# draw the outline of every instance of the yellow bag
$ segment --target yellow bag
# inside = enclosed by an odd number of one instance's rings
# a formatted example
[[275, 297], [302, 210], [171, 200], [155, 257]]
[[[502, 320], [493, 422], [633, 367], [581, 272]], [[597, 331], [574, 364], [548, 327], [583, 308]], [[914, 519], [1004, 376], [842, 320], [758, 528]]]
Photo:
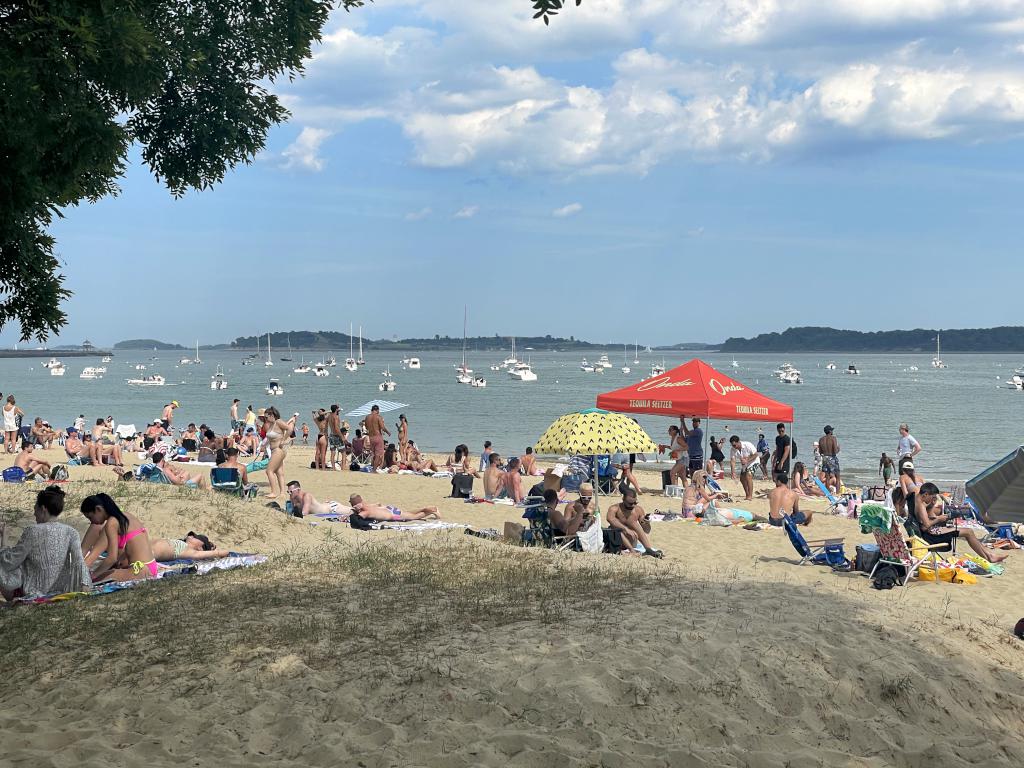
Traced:
[[927, 542], [917, 536], [913, 536], [910, 540], [910, 551], [915, 561], [925, 557], [929, 551]]
[[[941, 581], [952, 583], [972, 584], [977, 583], [977, 578], [972, 574], [962, 569], [945, 567], [938, 568], [938, 576]], [[935, 581], [935, 569], [923, 566], [918, 570], [917, 575], [920, 580], [925, 581]]]

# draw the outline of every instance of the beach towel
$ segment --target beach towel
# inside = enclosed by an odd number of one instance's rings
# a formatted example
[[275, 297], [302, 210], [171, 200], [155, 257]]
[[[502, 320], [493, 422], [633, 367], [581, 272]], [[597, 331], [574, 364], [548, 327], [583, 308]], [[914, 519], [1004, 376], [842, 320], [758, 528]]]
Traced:
[[469, 528], [464, 524], [453, 523], [441, 521], [424, 521], [396, 522], [374, 521], [369, 524], [368, 529], [373, 530], [396, 530], [420, 533], [431, 530], [462, 529]]
[[893, 512], [879, 504], [868, 503], [861, 506], [859, 514], [860, 528], [862, 534], [871, 534], [875, 532], [883, 533], [887, 533], [892, 529], [893, 519]]

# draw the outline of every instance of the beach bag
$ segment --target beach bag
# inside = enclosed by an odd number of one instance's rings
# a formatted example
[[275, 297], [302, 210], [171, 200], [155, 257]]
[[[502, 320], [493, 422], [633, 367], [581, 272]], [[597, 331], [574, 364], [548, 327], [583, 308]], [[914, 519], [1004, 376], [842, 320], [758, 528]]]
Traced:
[[623, 540], [621, 530], [613, 528], [602, 529], [603, 542], [605, 550], [612, 553], [617, 554], [623, 549]]
[[371, 525], [373, 521], [362, 517], [354, 512], [349, 518], [350, 527], [357, 530], [365, 530], [363, 531], [373, 530]]
[[58, 464], [53, 466], [49, 475], [49, 479], [56, 482], [61, 482], [69, 480], [69, 472], [66, 465]]
[[451, 498], [457, 498], [468, 499], [472, 496], [474, 478], [472, 474], [461, 473], [453, 476], [451, 482], [452, 489]]
[[870, 574], [880, 559], [880, 552], [877, 544], [856, 545], [855, 563], [854, 567], [857, 571]]
[[885, 487], [877, 486], [863, 488], [861, 498], [863, 503], [874, 502], [880, 502], [885, 503], [887, 499], [887, 490]]
[[822, 565], [827, 565], [836, 571], [847, 571], [851, 570], [851, 563], [845, 556], [843, 545], [841, 543], [825, 544], [824, 551], [813, 557], [811, 561], [815, 564]]
[[879, 590], [889, 590], [898, 585], [902, 579], [897, 566], [888, 563], [881, 566], [875, 571], [875, 575], [872, 580], [872, 587]]

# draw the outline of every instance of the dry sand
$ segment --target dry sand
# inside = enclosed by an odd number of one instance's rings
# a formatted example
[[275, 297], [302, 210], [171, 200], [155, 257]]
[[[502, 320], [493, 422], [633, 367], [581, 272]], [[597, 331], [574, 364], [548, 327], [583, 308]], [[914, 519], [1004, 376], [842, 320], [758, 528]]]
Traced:
[[[339, 524], [310, 525], [254, 502], [156, 485], [114, 482], [111, 471], [73, 467], [67, 521], [85, 530], [76, 506], [86, 494], [106, 490], [146, 522], [152, 536], [174, 536], [190, 529], [208, 532], [219, 545], [275, 555], [266, 567], [156, 583], [111, 596], [0, 612], [0, 728], [4, 734], [0, 765], [563, 766], [809, 766], [1024, 765], [1024, 645], [1008, 633], [1023, 612], [1024, 552], [1012, 552], [1005, 575], [970, 585], [914, 583], [904, 592], [876, 592], [862, 575], [798, 565], [783, 532], [701, 528], [689, 522], [654, 523], [653, 539], [666, 560], [525, 550], [454, 533], [358, 532]], [[322, 499], [346, 499], [349, 493], [407, 508], [437, 504], [446, 520], [499, 529], [522, 512], [511, 507], [447, 500], [448, 480], [309, 470], [310, 450], [294, 449], [287, 474]], [[0, 515], [10, 521], [8, 544], [30, 514], [33, 486], [0, 487]], [[806, 531], [808, 537], [845, 535], [849, 554], [863, 537], [852, 520], [822, 515]], [[640, 497], [646, 509], [678, 510], [679, 502], [653, 494]], [[765, 514], [764, 502], [733, 505]], [[641, 477], [644, 487], [659, 485], [654, 474]]]

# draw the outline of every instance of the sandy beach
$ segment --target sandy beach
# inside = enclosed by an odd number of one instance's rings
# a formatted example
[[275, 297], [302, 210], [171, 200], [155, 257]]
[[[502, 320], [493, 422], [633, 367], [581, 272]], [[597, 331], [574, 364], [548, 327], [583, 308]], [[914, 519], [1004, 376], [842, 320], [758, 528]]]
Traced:
[[[0, 611], [0, 655], [7, 673], [0, 688], [3, 765], [69, 765], [500, 766], [761, 766], [1024, 765], [1024, 645], [1009, 633], [1023, 613], [1024, 552], [1012, 552], [1004, 575], [969, 585], [916, 582], [904, 591], [877, 592], [863, 575], [798, 564], [795, 553], [782, 531], [704, 528], [688, 521], [654, 523], [653, 540], [666, 559], [585, 555], [526, 549], [464, 535], [460, 529], [423, 533], [354, 531], [346, 525], [289, 518], [262, 503], [150, 484], [116, 483], [110, 470], [74, 467], [64, 521], [86, 530], [77, 506], [85, 495], [105, 489], [146, 523], [151, 536], [177, 536], [190, 529], [205, 532], [220, 546], [272, 556], [263, 567], [164, 580], [113, 595]], [[286, 472], [321, 499], [347, 499], [349, 493], [405, 508], [437, 505], [446, 521], [501, 530], [505, 521], [520, 521], [521, 509], [450, 499], [448, 479], [309, 470], [312, 449], [295, 448]], [[0, 505], [10, 545], [30, 516], [34, 485], [0, 487]], [[845, 518], [817, 515], [806, 536], [845, 536], [847, 554], [871, 539]], [[639, 499], [647, 511], [678, 511], [679, 501], [650, 492]], [[732, 505], [766, 515], [765, 500]], [[660, 487], [656, 474], [642, 474], [643, 488]]]

